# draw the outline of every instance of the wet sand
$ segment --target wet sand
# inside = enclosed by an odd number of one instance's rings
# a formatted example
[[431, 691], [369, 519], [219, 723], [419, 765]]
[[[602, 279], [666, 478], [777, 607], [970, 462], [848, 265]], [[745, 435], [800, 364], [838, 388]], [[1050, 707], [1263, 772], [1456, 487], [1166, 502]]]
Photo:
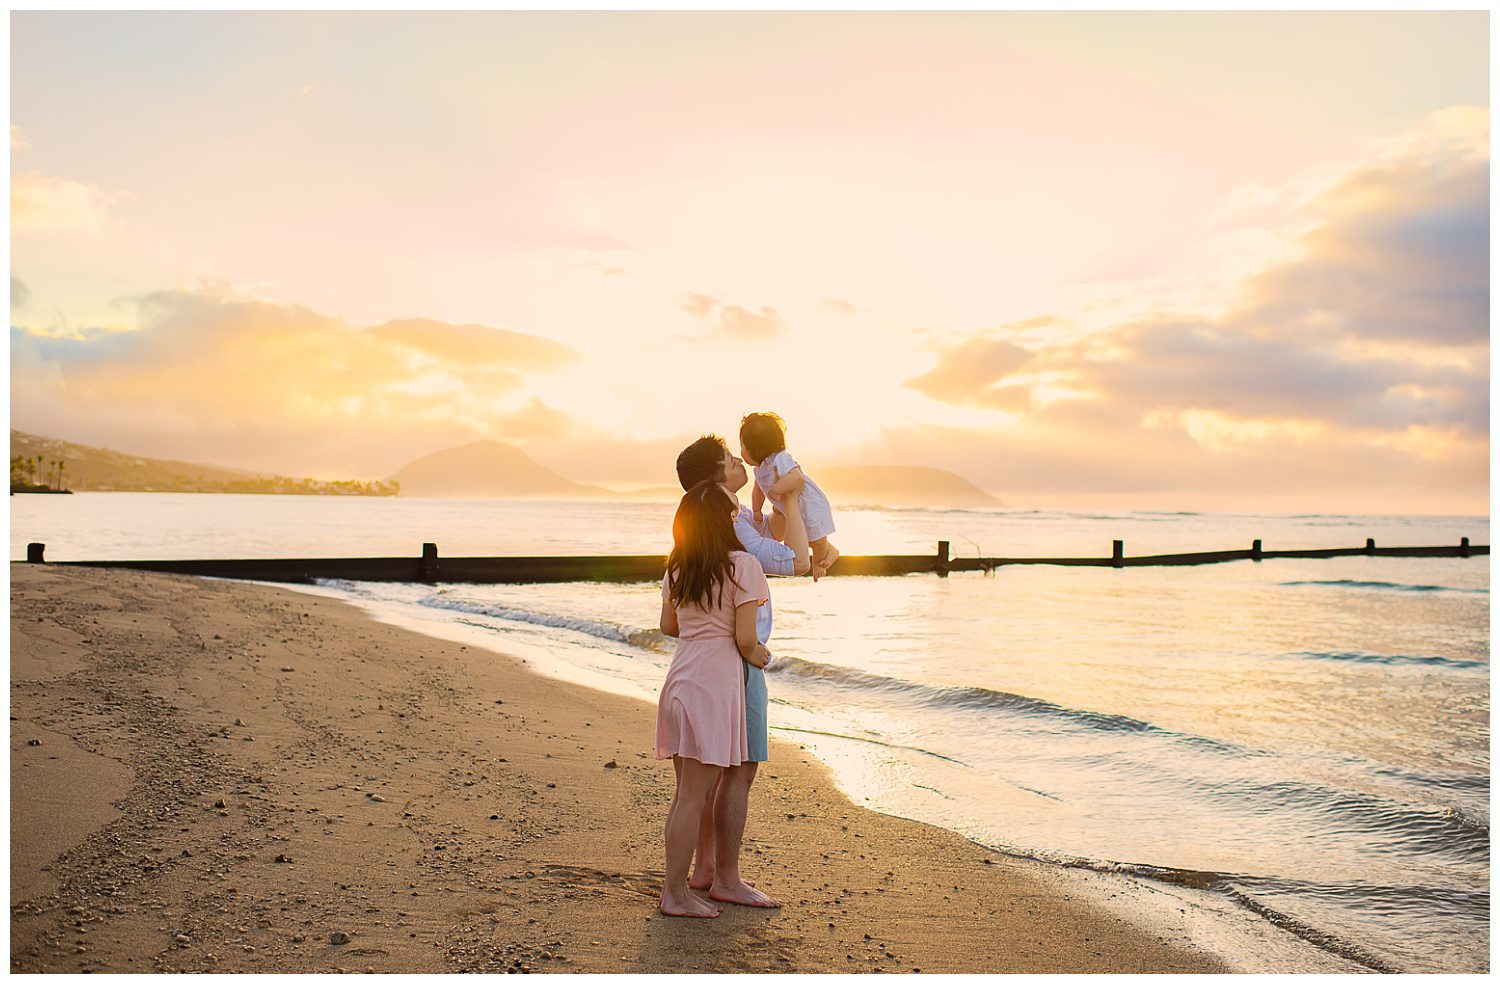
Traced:
[[950, 832], [858, 808], [838, 790], [826, 769], [796, 744], [775, 740], [752, 794], [744, 871], [787, 905], [778, 912], [729, 907], [718, 920], [667, 919], [655, 910], [672, 768], [651, 758], [654, 708], [531, 673], [521, 661], [379, 623], [340, 601], [258, 585], [137, 572], [11, 564], [12, 971], [438, 972], [1220, 972], [1231, 968], [1188, 933], [1149, 929], [1087, 899], [1048, 866], [994, 855]]

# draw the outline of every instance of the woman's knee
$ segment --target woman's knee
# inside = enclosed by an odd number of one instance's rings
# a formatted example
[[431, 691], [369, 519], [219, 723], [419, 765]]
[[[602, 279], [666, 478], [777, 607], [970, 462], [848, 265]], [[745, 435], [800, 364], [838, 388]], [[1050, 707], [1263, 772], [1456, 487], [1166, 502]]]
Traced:
[[725, 768], [722, 781], [726, 784], [731, 784], [748, 788], [752, 784], [757, 773], [758, 763], [754, 761], [747, 761], [736, 766]]
[[682, 770], [679, 776], [679, 788], [691, 795], [697, 795], [705, 801], [711, 796], [717, 783], [724, 772], [724, 767], [706, 764], [685, 757], [682, 761]]

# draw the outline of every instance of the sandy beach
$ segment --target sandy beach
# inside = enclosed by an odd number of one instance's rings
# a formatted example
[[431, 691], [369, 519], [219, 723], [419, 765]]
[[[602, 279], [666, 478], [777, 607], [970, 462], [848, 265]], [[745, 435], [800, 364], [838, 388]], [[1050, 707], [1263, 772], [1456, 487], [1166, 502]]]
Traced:
[[752, 794], [745, 873], [787, 903], [780, 912], [730, 908], [717, 920], [666, 919], [655, 910], [672, 768], [650, 757], [654, 707], [532, 674], [522, 661], [381, 624], [338, 601], [270, 587], [157, 574], [15, 564], [11, 565], [12, 971], [439, 972], [1217, 972], [1231, 968], [1186, 933], [1147, 929], [1077, 895], [1047, 866], [992, 854], [953, 833], [855, 807], [804, 749], [777, 740]]

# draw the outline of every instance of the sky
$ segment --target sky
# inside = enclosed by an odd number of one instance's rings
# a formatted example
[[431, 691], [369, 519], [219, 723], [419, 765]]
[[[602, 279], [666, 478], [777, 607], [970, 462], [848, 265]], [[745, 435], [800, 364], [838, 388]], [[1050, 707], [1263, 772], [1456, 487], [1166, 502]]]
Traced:
[[1489, 14], [1476, 12], [456, 13], [13, 12], [11, 24], [11, 423], [20, 430], [147, 455], [315, 477], [386, 477], [417, 456], [482, 438], [505, 440], [574, 480], [620, 487], [672, 484], [675, 453], [704, 431], [733, 436], [742, 413], [772, 409], [788, 421], [788, 447], [815, 479], [817, 465], [906, 464], [951, 469], [1016, 506], [1488, 514]]

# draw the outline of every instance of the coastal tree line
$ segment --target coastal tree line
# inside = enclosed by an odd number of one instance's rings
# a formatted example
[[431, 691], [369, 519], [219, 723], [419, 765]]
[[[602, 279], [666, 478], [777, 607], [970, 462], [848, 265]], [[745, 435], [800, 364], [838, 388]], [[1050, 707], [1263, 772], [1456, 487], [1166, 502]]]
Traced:
[[[133, 491], [318, 495], [399, 496], [400, 483], [393, 480], [322, 480], [281, 476], [252, 476], [228, 478], [164, 473], [137, 475], [116, 473], [107, 477], [98, 476], [96, 466], [93, 477], [86, 475], [76, 480], [90, 491]], [[48, 459], [40, 455], [16, 455], [11, 458], [11, 492], [67, 492], [64, 482], [67, 464], [63, 459]]]
[[[67, 462], [60, 459], [45, 459], [39, 456], [12, 456], [11, 461], [11, 491], [65, 491], [63, 477]], [[44, 480], [39, 482], [37, 477], [40, 472]]]

